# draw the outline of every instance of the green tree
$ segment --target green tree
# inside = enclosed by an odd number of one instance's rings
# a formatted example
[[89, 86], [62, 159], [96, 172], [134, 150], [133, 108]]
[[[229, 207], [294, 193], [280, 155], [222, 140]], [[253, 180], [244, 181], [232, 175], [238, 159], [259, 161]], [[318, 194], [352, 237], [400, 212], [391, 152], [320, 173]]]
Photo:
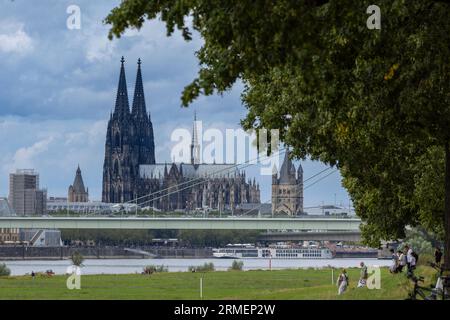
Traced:
[[[166, 23], [168, 36], [178, 29], [186, 40], [191, 40], [193, 29], [205, 40], [197, 53], [200, 64], [198, 76], [182, 92], [182, 104], [186, 106], [201, 94], [208, 95], [229, 90], [238, 78], [246, 84], [242, 99], [249, 112], [242, 123], [245, 128], [276, 128], [281, 130], [281, 139], [293, 148], [293, 156], [301, 158], [308, 156], [340, 168], [346, 186], [354, 202], [358, 214], [365, 222], [362, 231], [366, 242], [374, 243], [380, 240], [405, 237], [405, 225], [424, 225], [432, 229], [442, 229], [445, 237], [445, 264], [450, 270], [450, 100], [449, 88], [450, 72], [450, 5], [444, 1], [422, 0], [380, 0], [376, 3], [382, 10], [382, 30], [369, 30], [366, 25], [368, 1], [338, 0], [269, 1], [231, 0], [224, 1], [190, 0], [168, 1], [124, 0], [119, 7], [113, 9], [104, 22], [111, 24], [110, 38], [121, 35], [128, 28], [140, 28], [146, 20], [159, 18]], [[422, 189], [431, 178], [443, 199], [432, 199]], [[436, 157], [431, 168], [425, 155], [434, 153]], [[430, 170], [443, 171], [442, 177]]]
[[1, 263], [0, 266], [0, 276], [9, 276], [11, 272], [10, 269], [5, 265], [7, 264]]
[[71, 261], [74, 266], [78, 266], [78, 267], [82, 266], [83, 260], [84, 262], [84, 257], [77, 251], [71, 255]]
[[421, 230], [417, 229], [411, 229], [406, 231], [406, 236], [403, 244], [398, 248], [402, 250], [404, 249], [404, 245], [408, 244], [414, 251], [420, 255], [428, 254], [430, 257], [433, 253], [433, 247], [432, 242], [433, 238], [425, 232]]

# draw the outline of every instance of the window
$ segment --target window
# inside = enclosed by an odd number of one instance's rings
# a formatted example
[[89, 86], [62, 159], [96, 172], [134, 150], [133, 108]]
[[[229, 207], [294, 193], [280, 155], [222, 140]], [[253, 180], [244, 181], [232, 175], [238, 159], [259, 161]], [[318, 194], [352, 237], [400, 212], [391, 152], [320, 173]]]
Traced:
[[114, 146], [119, 147], [120, 147], [120, 137], [119, 132], [116, 132], [115, 137], [115, 142]]
[[119, 165], [118, 160], [115, 160], [114, 163], [114, 167], [113, 169], [114, 175], [119, 175]]

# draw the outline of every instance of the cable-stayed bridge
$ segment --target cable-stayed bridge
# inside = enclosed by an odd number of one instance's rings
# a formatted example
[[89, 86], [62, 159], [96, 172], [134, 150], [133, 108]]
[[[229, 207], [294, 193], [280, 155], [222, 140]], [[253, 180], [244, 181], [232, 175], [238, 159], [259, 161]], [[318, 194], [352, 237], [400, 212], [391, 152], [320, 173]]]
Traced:
[[316, 231], [359, 231], [361, 220], [356, 218], [330, 218], [326, 217], [314, 218], [305, 217], [299, 218], [259, 218], [239, 217], [217, 218], [161, 217], [103, 217], [99, 216], [89, 217], [67, 217], [37, 216], [25, 217], [10, 216], [8, 217], [0, 217], [0, 228], [26, 228], [49, 229], [206, 229], [213, 230], [224, 229], [247, 230], [293, 230]]
[[[198, 230], [202, 229], [217, 230], [223, 229], [246, 230], [258, 230], [314, 232], [359, 232], [360, 219], [353, 217], [308, 216], [284, 217], [263, 217], [258, 213], [257, 217], [249, 216], [259, 208], [254, 208], [238, 216], [234, 215], [223, 217], [210, 217], [174, 216], [166, 215], [155, 217], [139, 216], [138, 211], [150, 201], [154, 201], [180, 191], [197, 183], [204, 183], [195, 178], [177, 185], [177, 190], [168, 189], [149, 194], [125, 203], [135, 203], [136, 209], [136, 216], [103, 216], [99, 215], [74, 217], [75, 216], [12, 216], [0, 217], [0, 228], [67, 229], [185, 229]], [[316, 179], [308, 184], [304, 189], [311, 187], [337, 171], [329, 167], [310, 177], [305, 182]], [[124, 209], [117, 213], [126, 213]]]

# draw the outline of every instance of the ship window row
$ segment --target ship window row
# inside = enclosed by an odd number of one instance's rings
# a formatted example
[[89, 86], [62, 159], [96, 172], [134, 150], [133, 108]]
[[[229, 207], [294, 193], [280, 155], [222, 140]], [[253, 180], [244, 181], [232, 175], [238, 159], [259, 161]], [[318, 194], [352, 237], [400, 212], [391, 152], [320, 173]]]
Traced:
[[309, 253], [320, 254], [321, 252], [321, 250], [317, 250], [303, 249], [286, 249], [288, 250], [281, 249], [277, 249], [277, 252], [286, 253], [293, 253], [291, 252], [298, 253]]
[[249, 254], [251, 253], [258, 254], [258, 251], [256, 250], [241, 250], [229, 249], [225, 249], [224, 252], [227, 253], [244, 253]]
[[[276, 257], [298, 257], [298, 254], [288, 253], [276, 253]], [[321, 257], [322, 255], [318, 253], [305, 253], [304, 252], [303, 257]]]
[[297, 254], [283, 253], [276, 253], [276, 256], [279, 257], [298, 257], [298, 255]]

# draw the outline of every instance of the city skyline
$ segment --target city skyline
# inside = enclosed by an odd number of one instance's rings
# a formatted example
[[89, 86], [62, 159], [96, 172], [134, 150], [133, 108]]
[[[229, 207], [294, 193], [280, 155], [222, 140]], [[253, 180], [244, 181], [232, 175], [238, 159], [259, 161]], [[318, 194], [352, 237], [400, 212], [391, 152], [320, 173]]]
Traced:
[[[80, 30], [69, 30], [66, 26], [68, 1], [56, 1], [51, 8], [30, 8], [25, 4], [17, 2], [6, 3], [0, 16], [5, 22], [0, 29], [0, 34], [4, 40], [0, 45], [0, 57], [7, 61], [5, 73], [0, 76], [5, 85], [0, 88], [0, 132], [5, 142], [0, 148], [3, 155], [0, 165], [0, 196], [8, 195], [7, 176], [17, 169], [32, 168], [40, 172], [42, 188], [47, 188], [49, 196], [66, 196], [68, 187], [72, 182], [78, 163], [82, 170], [84, 179], [92, 200], [101, 199], [103, 154], [107, 120], [114, 106], [118, 75], [118, 64], [122, 55], [126, 57], [126, 69], [129, 76], [128, 90], [134, 86], [133, 72], [138, 58], [143, 60], [142, 68], [147, 107], [151, 114], [155, 130], [155, 145], [158, 162], [170, 161], [170, 133], [176, 128], [191, 128], [194, 109], [205, 128], [239, 128], [239, 120], [244, 118], [246, 111], [240, 102], [241, 82], [223, 96], [202, 97], [187, 109], [179, 107], [181, 90], [196, 76], [197, 62], [194, 54], [202, 42], [196, 34], [190, 43], [184, 42], [178, 33], [167, 39], [163, 24], [159, 22], [151, 22], [140, 31], [127, 32], [120, 41], [107, 41], [108, 27], [99, 23], [119, 1], [93, 4], [83, 0], [79, 3], [82, 23]], [[349, 204], [347, 192], [341, 186], [340, 175], [336, 173], [305, 191], [305, 207], [322, 203]], [[270, 200], [271, 176], [257, 176], [257, 168], [247, 169], [247, 176], [256, 178], [261, 186], [261, 202]], [[325, 168], [325, 164], [309, 161], [302, 161], [306, 179]], [[41, 20], [36, 18], [48, 14], [49, 19]]]

